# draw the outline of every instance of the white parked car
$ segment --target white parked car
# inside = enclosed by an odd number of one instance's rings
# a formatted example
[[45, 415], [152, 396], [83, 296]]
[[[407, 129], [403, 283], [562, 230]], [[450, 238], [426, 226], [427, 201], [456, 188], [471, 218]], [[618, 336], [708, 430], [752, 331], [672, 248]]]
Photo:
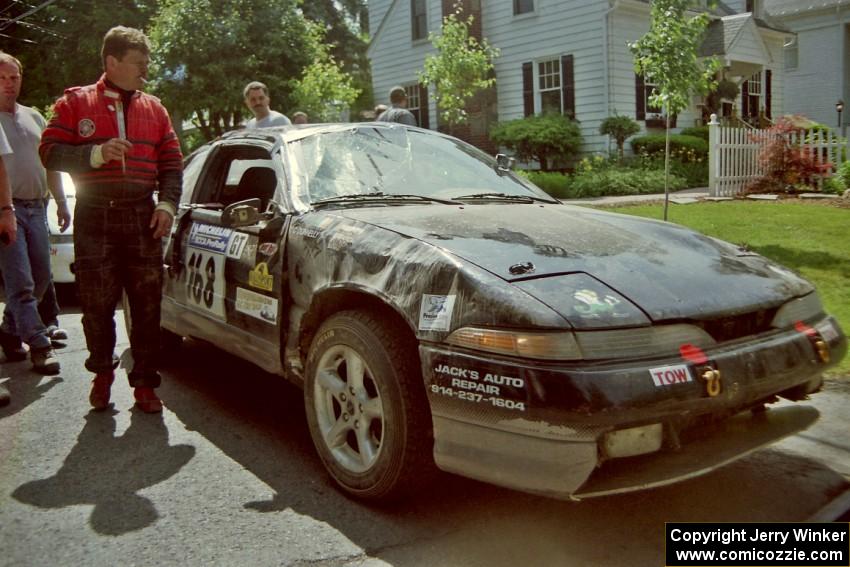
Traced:
[[[73, 240], [73, 227], [69, 227], [64, 233], [59, 231], [56, 202], [51, 197], [47, 207], [47, 216], [49, 235], [51, 262], [51, 267], [54, 283], [75, 283], [75, 276], [73, 270], [74, 257]], [[73, 214], [76, 190], [74, 182], [68, 173], [62, 172], [61, 176], [65, 194], [68, 201], [68, 205]]]

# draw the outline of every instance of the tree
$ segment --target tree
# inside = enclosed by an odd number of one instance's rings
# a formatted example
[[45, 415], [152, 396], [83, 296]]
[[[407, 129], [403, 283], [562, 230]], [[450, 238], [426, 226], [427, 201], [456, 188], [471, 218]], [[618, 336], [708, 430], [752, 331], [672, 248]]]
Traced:
[[175, 116], [175, 123], [182, 117], [191, 117], [207, 141], [237, 126], [248, 112], [243, 103], [242, 89], [250, 80], [259, 80], [268, 85], [273, 108], [289, 111], [293, 106], [291, 81], [313, 62], [322, 60], [324, 52], [321, 46], [323, 29], [300, 14], [296, 0], [167, 0], [153, 20], [150, 36], [154, 47], [152, 54], [153, 63], [154, 89]]
[[619, 115], [615, 114], [604, 119], [600, 126], [599, 131], [601, 135], [609, 135], [615, 139], [618, 150], [619, 161], [622, 163], [624, 156], [624, 144], [626, 139], [640, 131], [640, 127], [638, 123], [630, 117], [623, 115]]
[[313, 122], [339, 121], [344, 110], [349, 108], [358, 96], [361, 91], [353, 86], [354, 79], [343, 71], [340, 65], [332, 57], [328, 55], [305, 68], [301, 78], [293, 81], [292, 98], [297, 108], [307, 113]]
[[693, 0], [652, 0], [651, 5], [651, 19], [649, 32], [636, 42], [630, 44], [630, 48], [635, 57], [635, 72], [651, 78], [656, 86], [649, 103], [665, 109], [667, 119], [666, 133], [668, 141], [665, 152], [665, 195], [664, 220], [667, 220], [669, 191], [666, 180], [669, 174], [669, 149], [670, 117], [688, 108], [691, 96], [696, 93], [705, 94], [716, 85], [715, 77], [720, 64], [714, 57], [700, 61], [698, 53], [702, 37], [709, 22], [708, 13], [702, 13], [690, 19], [686, 18], [686, 11], [693, 4]]
[[549, 170], [549, 160], [558, 157], [566, 157], [576, 153], [581, 146], [582, 138], [578, 125], [567, 117], [559, 114], [546, 114], [526, 117], [499, 123], [491, 129], [490, 136], [494, 143], [512, 150], [523, 161], [537, 160], [544, 171]]
[[472, 15], [463, 20], [463, 10], [460, 4], [455, 4], [455, 12], [443, 17], [442, 34], [429, 33], [429, 39], [438, 53], [426, 57], [423, 72], [418, 76], [422, 85], [434, 84], [433, 92], [441, 117], [450, 127], [467, 122], [466, 102], [479, 90], [489, 87], [496, 83], [492, 73], [494, 68], [492, 60], [499, 56], [499, 50], [489, 45], [486, 39], [480, 42], [468, 33], [473, 21]]
[[[10, 20], [0, 20], [0, 34], [3, 38], [2, 49], [18, 58], [24, 67], [24, 78], [20, 102], [30, 106], [49, 107], [69, 87], [94, 83], [103, 71], [100, 53], [103, 36], [112, 27], [119, 24], [145, 30], [155, 11], [156, 3], [137, 0], [115, 0], [107, 3], [95, 0], [77, 0], [73, 2], [57, 2], [43, 7], [23, 17], [35, 3], [42, 6], [42, 2], [8, 2], [2, 16]], [[8, 22], [20, 17], [13, 23]]]
[[311, 0], [301, 3], [301, 9], [307, 18], [322, 25], [325, 30], [324, 42], [329, 48], [329, 56], [338, 64], [338, 68], [351, 77], [350, 86], [360, 92], [351, 105], [352, 117], [365, 110], [372, 110], [374, 106], [370, 62], [366, 53], [369, 41], [369, 21], [366, 0]]

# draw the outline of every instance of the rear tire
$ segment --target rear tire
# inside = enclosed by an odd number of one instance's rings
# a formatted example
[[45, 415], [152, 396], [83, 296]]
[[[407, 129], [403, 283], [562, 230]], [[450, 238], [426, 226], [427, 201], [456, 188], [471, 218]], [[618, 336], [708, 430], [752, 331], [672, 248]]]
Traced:
[[357, 311], [347, 311], [333, 315], [323, 323], [313, 340], [308, 355], [304, 393], [307, 418], [313, 443], [327, 471], [344, 491], [358, 498], [368, 500], [394, 500], [407, 494], [429, 479], [435, 468], [433, 462], [433, 429], [424, 388], [415, 341], [401, 328], [387, 328], [374, 314]]

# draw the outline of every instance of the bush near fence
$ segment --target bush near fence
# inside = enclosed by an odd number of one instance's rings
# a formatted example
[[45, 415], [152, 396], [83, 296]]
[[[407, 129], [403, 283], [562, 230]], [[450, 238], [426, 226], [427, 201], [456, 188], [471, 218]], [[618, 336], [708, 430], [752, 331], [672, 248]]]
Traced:
[[[694, 136], [678, 134], [670, 134], [670, 149], [671, 155], [680, 159], [690, 159], [689, 156], [705, 158], [708, 156], [708, 142], [701, 138]], [[664, 134], [652, 134], [632, 138], [631, 143], [632, 147], [635, 154], [643, 154], [652, 156], [657, 155], [664, 155], [666, 142]]]
[[[579, 165], [575, 174], [567, 175], [553, 172], [531, 171], [518, 171], [517, 173], [526, 178], [552, 196], [561, 199], [569, 199], [604, 196], [664, 193], [664, 171], [617, 165], [616, 162], [598, 156], [594, 158], [585, 158]], [[671, 173], [668, 182], [669, 191], [677, 191], [688, 187], [685, 177]]]

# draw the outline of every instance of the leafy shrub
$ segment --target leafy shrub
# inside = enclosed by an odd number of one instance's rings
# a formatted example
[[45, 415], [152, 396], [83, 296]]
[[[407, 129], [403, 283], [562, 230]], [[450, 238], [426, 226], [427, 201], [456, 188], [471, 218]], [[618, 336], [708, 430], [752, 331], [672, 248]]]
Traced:
[[[706, 159], [708, 155], [708, 144], [706, 140], [693, 136], [678, 134], [670, 134], [670, 154], [684, 161], [696, 160], [697, 158]], [[637, 154], [643, 154], [651, 156], [665, 154], [665, 134], [650, 134], [631, 139], [632, 150]]]
[[[670, 173], [682, 178], [686, 181], [687, 187], [704, 187], [708, 185], [708, 160], [700, 158], [682, 161], [678, 157], [674, 156], [670, 161]], [[665, 166], [663, 154], [649, 156], [644, 154], [635, 157], [628, 164], [629, 167], [636, 169], [663, 172]]]
[[490, 137], [496, 144], [512, 150], [518, 158], [524, 161], [537, 160], [543, 170], [549, 170], [549, 160], [560, 157], [567, 158], [575, 154], [581, 146], [582, 136], [577, 123], [562, 115], [556, 114], [543, 114], [498, 123], [490, 130]]
[[555, 172], [533, 171], [523, 171], [519, 173], [550, 195], [557, 198], [567, 198], [570, 194], [569, 189], [571, 182], [571, 178], [561, 173]]
[[836, 176], [832, 176], [824, 180], [822, 187], [822, 192], [826, 194], [831, 194], [842, 195], [846, 188], [843, 182]]
[[683, 128], [679, 134], [680, 135], [697, 137], [708, 141], [709, 137], [709, 126], [699, 126], [695, 127]]
[[844, 161], [837, 169], [835, 174], [835, 178], [840, 182], [844, 189], [850, 188], [850, 161]]
[[[573, 176], [569, 189], [570, 197], [574, 198], [591, 197], [607, 195], [628, 195], [660, 193], [664, 193], [664, 172], [656, 170], [643, 170], [619, 168], [610, 168], [604, 170], [581, 172]], [[671, 173], [668, 182], [669, 191], [676, 191], [686, 188], [686, 180]]]
[[600, 134], [605, 135], [610, 135], [616, 142], [620, 161], [623, 161], [625, 139], [641, 131], [638, 123], [628, 116], [614, 114], [604, 119], [601, 124], [599, 130]]
[[795, 191], [802, 186], [811, 185], [815, 179], [828, 173], [833, 165], [829, 163], [819, 163], [812, 148], [791, 142], [790, 134], [800, 130], [793, 120], [783, 117], [767, 130], [751, 135], [751, 139], [760, 144], [758, 160], [766, 173], [747, 187], [749, 193]]

